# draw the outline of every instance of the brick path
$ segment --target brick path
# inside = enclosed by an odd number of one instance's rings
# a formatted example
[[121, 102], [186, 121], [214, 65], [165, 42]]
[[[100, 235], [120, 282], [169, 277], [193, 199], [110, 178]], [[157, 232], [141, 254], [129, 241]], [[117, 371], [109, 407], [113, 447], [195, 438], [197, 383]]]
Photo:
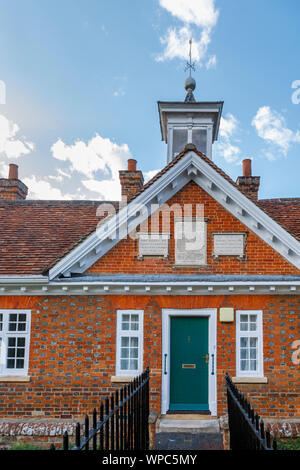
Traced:
[[221, 434], [215, 433], [180, 433], [157, 433], [155, 440], [155, 450], [223, 450], [222, 438]]

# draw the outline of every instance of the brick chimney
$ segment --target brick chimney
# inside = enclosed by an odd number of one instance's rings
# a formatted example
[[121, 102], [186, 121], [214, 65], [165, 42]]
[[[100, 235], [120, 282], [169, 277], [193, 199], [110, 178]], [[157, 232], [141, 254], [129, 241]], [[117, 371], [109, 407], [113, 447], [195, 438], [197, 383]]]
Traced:
[[18, 179], [18, 166], [14, 164], [9, 164], [9, 172], [8, 179], [4, 178], [0, 178], [0, 200], [15, 201], [25, 200], [28, 193], [28, 189], [26, 185]]
[[260, 183], [260, 177], [256, 176], [252, 176], [252, 160], [250, 159], [244, 159], [243, 162], [243, 176], [238, 177], [236, 183], [245, 194], [251, 196], [256, 200], [258, 200], [258, 194]]
[[128, 169], [119, 171], [119, 175], [120, 181], [121, 186], [122, 200], [129, 199], [143, 187], [144, 181], [143, 175], [141, 171], [136, 169], [137, 165], [137, 161], [133, 159], [128, 159]]

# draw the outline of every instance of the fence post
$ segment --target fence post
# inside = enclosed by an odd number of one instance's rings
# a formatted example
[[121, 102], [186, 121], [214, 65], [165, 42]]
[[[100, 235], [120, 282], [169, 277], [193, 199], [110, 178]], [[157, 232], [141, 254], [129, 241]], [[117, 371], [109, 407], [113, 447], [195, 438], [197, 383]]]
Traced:
[[124, 450], [124, 413], [123, 415], [124, 407], [123, 401], [124, 399], [124, 388], [122, 387], [120, 391], [120, 401], [121, 403], [119, 415], [120, 415], [120, 450]]
[[68, 451], [69, 449], [69, 438], [68, 433], [69, 432], [65, 431], [63, 437], [63, 449], [64, 451]]
[[110, 424], [111, 442], [111, 449], [109, 450], [115, 450], [114, 430], [114, 413], [113, 415], [114, 407], [114, 397], [115, 396], [111, 395], [111, 413]]
[[105, 427], [105, 450], [109, 450], [109, 418], [108, 420], [109, 412], [109, 399], [110, 398], [106, 397], [105, 402], [105, 418], [107, 419]]
[[89, 435], [89, 418], [87, 414], [85, 417], [85, 440], [86, 438], [85, 450], [88, 451], [89, 449], [89, 443], [88, 439]]
[[[103, 450], [104, 444], [104, 433], [103, 428], [104, 426], [102, 424], [100, 431], [100, 450]], [[100, 420], [103, 424], [104, 416], [104, 407], [103, 402], [101, 402], [100, 407]]]
[[96, 432], [97, 422], [97, 412], [95, 408], [94, 407], [93, 414], [93, 431], [94, 435], [93, 436], [93, 450], [95, 451], [97, 448], [97, 436]]
[[76, 424], [75, 435], [75, 444], [77, 449], [79, 450], [81, 441], [81, 434], [80, 423], [78, 423]]
[[118, 389], [115, 393], [115, 404], [117, 411], [118, 409], [118, 414], [116, 414], [116, 430], [115, 443], [115, 447], [117, 451], [118, 451], [120, 447], [119, 442], [119, 431], [120, 421], [119, 398], [119, 394]]

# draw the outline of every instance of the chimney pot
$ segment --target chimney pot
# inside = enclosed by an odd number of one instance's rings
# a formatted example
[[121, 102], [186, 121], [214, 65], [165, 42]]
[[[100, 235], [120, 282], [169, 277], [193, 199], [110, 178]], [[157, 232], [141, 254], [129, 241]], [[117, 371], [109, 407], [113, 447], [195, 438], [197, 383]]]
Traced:
[[128, 159], [128, 171], [136, 171], [137, 163], [138, 162], [134, 159]]
[[11, 179], [18, 179], [18, 165], [14, 164], [10, 164], [9, 167], [9, 174], [8, 178]]
[[244, 159], [243, 162], [243, 176], [246, 177], [251, 177], [252, 175], [252, 163], [251, 159]]

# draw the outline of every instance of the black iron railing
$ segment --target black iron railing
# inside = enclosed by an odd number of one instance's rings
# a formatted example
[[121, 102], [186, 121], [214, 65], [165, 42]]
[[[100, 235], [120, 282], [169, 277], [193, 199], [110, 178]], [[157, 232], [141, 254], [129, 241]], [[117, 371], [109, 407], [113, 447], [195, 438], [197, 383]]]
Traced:
[[230, 450], [277, 450], [277, 443], [275, 438], [271, 443], [270, 431], [265, 429], [264, 423], [263, 421], [254, 410], [249, 402], [233, 383], [228, 374], [227, 373], [225, 378], [226, 382], [227, 394], [228, 412], [230, 439]]
[[[149, 430], [148, 426], [149, 410], [149, 367], [145, 372], [133, 380], [130, 384], [125, 386], [108, 397], [100, 404], [99, 413], [94, 409], [92, 415], [92, 427], [90, 427], [90, 420], [88, 415], [86, 415], [83, 427], [83, 435], [81, 435], [81, 425], [77, 422], [75, 433], [75, 446], [70, 445], [70, 439], [67, 432], [64, 433], [63, 440], [63, 450], [118, 450], [149, 450]], [[51, 450], [55, 450], [55, 446], [51, 445]]]

